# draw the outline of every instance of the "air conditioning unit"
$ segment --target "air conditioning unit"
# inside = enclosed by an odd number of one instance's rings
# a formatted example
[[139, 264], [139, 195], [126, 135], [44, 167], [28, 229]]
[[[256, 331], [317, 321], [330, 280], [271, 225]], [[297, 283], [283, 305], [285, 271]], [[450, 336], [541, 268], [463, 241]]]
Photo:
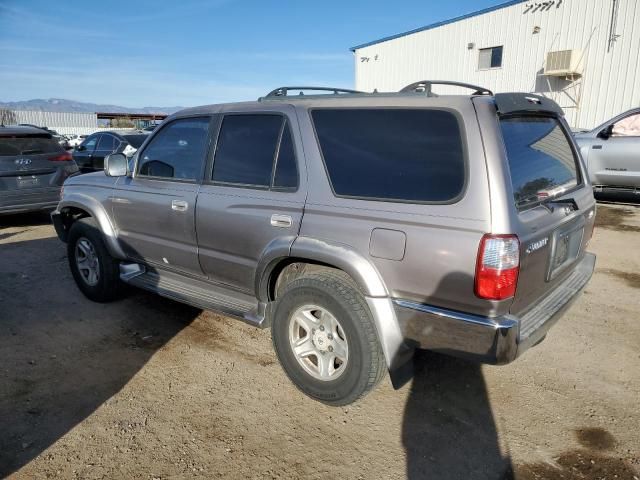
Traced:
[[582, 50], [575, 50], [568, 50], [548, 52], [547, 55], [544, 71], [544, 75], [548, 76], [569, 77], [583, 74], [581, 62], [582, 58]]

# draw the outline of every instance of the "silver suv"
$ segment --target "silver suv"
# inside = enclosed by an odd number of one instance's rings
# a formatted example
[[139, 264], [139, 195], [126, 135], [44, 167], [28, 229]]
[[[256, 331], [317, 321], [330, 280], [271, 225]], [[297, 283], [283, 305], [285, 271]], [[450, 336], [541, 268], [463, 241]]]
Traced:
[[114, 299], [124, 282], [197, 307], [219, 311], [259, 327], [271, 326], [274, 349], [289, 378], [308, 396], [331, 405], [350, 404], [374, 387], [388, 370], [396, 388], [410, 377], [414, 349], [423, 348], [493, 364], [506, 364], [539, 341], [590, 279], [596, 258], [585, 251], [594, 226], [595, 203], [586, 172], [559, 107], [548, 99], [528, 94], [495, 94], [475, 86], [472, 95], [438, 96], [431, 93], [432, 82], [418, 82], [397, 93], [365, 93], [335, 89], [323, 94], [290, 95], [294, 87], [283, 87], [254, 102], [188, 108], [171, 116], [144, 142], [131, 165], [121, 153], [105, 158], [105, 171], [69, 178], [53, 220], [60, 239], [67, 243], [70, 269], [81, 291], [92, 300], [104, 302]]

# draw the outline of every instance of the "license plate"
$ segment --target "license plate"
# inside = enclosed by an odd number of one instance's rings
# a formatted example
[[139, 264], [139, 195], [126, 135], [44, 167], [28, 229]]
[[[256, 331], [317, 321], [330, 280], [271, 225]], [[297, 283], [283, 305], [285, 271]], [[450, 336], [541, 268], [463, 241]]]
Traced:
[[557, 240], [556, 249], [553, 264], [554, 269], [560, 266], [566, 262], [569, 256], [570, 238], [571, 234], [564, 234], [566, 235], [559, 236]]
[[18, 177], [17, 182], [19, 188], [22, 188], [35, 186], [39, 185], [39, 179], [36, 177], [31, 177], [27, 178], [23, 177]]
[[548, 277], [548, 281], [553, 278], [567, 267], [572, 264], [574, 260], [579, 256], [584, 229], [583, 225], [568, 231], [557, 232], [554, 241], [550, 267]]

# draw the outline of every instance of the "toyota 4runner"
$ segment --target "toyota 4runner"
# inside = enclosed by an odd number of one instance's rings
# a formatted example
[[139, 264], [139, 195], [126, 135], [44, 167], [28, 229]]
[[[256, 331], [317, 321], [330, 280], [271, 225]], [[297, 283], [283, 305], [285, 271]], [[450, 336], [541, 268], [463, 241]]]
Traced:
[[[540, 341], [593, 275], [595, 256], [585, 251], [594, 227], [595, 209], [592, 187], [560, 108], [547, 98], [525, 93], [497, 94], [463, 83], [422, 81], [395, 93], [368, 93], [326, 88], [282, 87], [255, 102], [214, 105], [186, 109], [169, 117], [144, 143], [130, 164], [122, 153], [106, 157], [104, 171], [68, 178], [53, 220], [60, 239], [66, 242], [71, 272], [81, 291], [95, 302], [114, 300], [125, 283], [201, 308], [215, 310], [260, 327], [270, 326], [275, 352], [290, 380], [308, 396], [334, 406], [351, 403], [373, 388], [388, 370], [395, 387], [406, 381], [415, 348], [423, 348], [493, 364], [506, 364]], [[431, 89], [438, 82], [474, 89], [471, 95], [436, 96]]]

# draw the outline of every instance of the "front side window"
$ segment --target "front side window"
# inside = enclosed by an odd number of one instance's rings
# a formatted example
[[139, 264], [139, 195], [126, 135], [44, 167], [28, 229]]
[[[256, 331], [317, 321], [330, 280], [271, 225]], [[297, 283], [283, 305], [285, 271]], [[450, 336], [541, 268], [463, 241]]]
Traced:
[[139, 175], [184, 180], [194, 180], [199, 177], [207, 150], [209, 135], [209, 117], [189, 118], [176, 120], [167, 125], [160, 131], [156, 135], [142, 153], [139, 162]]
[[503, 47], [501, 46], [479, 49], [479, 61], [478, 68], [481, 70], [494, 68], [498, 68], [502, 66], [502, 59]]
[[629, 136], [640, 137], [640, 113], [628, 116], [614, 124], [612, 130], [612, 135], [617, 137], [618, 136]]
[[214, 182], [264, 188], [296, 188], [298, 180], [296, 163], [291, 134], [288, 124], [282, 115], [268, 114], [259, 114], [235, 115], [231, 114], [224, 117], [220, 131], [214, 162], [212, 178]]
[[312, 117], [320, 147], [332, 187], [336, 195], [366, 199], [408, 202], [451, 202], [461, 195], [465, 184], [466, 171], [464, 150], [460, 127], [454, 114], [448, 111], [432, 109], [390, 109], [320, 109], [312, 111]]
[[98, 136], [97, 135], [95, 136], [89, 137], [81, 144], [83, 148], [90, 151], [94, 150], [98, 140]]
[[547, 117], [520, 116], [501, 118], [500, 124], [506, 150], [516, 206], [521, 210], [535, 205], [546, 199], [558, 196], [578, 185], [579, 180], [575, 155], [564, 130], [556, 118]]

